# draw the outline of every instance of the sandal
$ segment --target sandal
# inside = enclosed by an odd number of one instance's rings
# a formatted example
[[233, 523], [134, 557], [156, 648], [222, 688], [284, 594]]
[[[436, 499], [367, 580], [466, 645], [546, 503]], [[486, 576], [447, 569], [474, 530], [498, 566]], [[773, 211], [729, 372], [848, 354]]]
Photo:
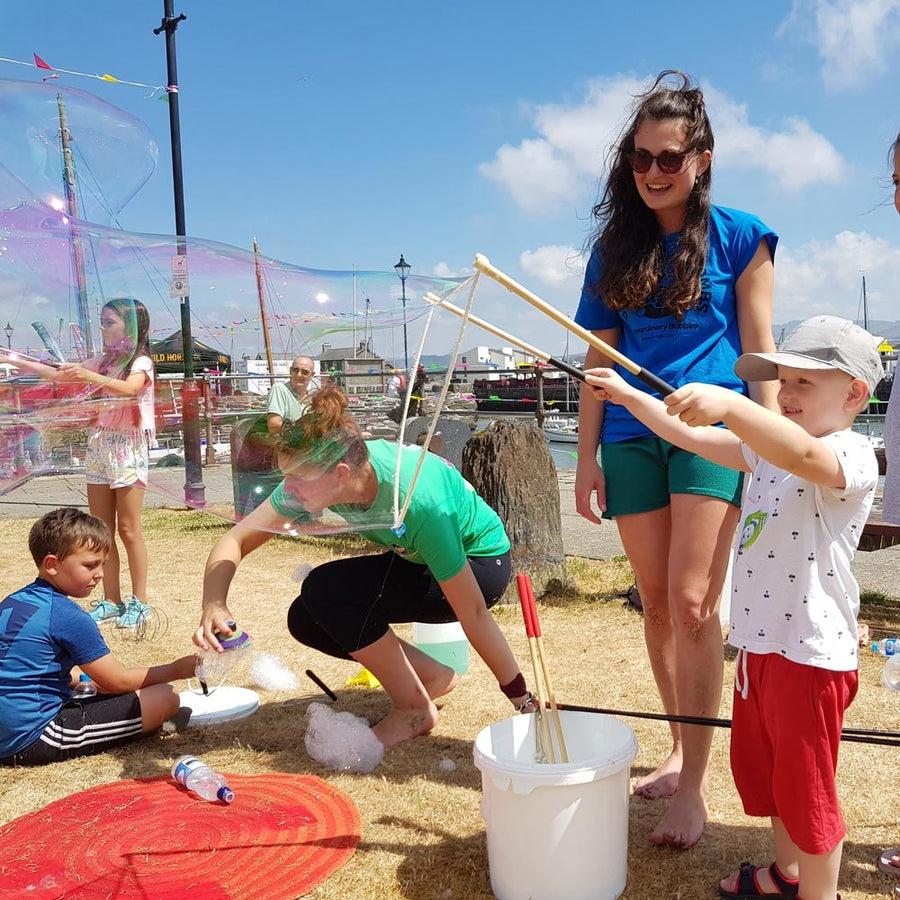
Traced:
[[884, 851], [881, 855], [878, 861], [878, 866], [880, 870], [886, 874], [893, 876], [900, 879], [900, 866], [892, 865], [891, 858], [896, 855], [900, 855], [900, 847], [894, 847]]
[[748, 862], [741, 862], [739, 869], [739, 876], [735, 892], [727, 891], [720, 886], [719, 891], [720, 896], [729, 900], [756, 900], [756, 898], [775, 898], [786, 897], [797, 898], [799, 881], [785, 879], [774, 862], [767, 869], [773, 882], [778, 889], [777, 893], [763, 893], [757, 882], [756, 873], [762, 871], [764, 867], [757, 867]]

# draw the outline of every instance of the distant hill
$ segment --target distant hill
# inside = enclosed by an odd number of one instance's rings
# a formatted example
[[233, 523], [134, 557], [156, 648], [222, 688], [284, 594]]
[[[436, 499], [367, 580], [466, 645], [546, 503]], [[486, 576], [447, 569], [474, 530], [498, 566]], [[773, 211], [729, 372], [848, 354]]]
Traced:
[[[900, 321], [869, 320], [868, 330], [874, 335], [885, 338], [896, 348], [900, 343]], [[773, 325], [773, 333], [777, 342], [788, 336], [801, 320], [795, 320], [781, 325]]]
[[[869, 331], [874, 335], [884, 338], [896, 348], [900, 345], [900, 321], [870, 320], [869, 325]], [[450, 354], [430, 354], [423, 355], [421, 361], [427, 370], [433, 368], [445, 368], [449, 364]], [[773, 325], [773, 334], [777, 344], [789, 335], [801, 320], [793, 320], [786, 323]], [[571, 353], [568, 362], [577, 367], [582, 367], [584, 363], [585, 353]]]
[[423, 354], [421, 358], [421, 364], [425, 367], [426, 371], [432, 368], [445, 368], [448, 366], [450, 358], [450, 354], [445, 354], [441, 355], [435, 354]]

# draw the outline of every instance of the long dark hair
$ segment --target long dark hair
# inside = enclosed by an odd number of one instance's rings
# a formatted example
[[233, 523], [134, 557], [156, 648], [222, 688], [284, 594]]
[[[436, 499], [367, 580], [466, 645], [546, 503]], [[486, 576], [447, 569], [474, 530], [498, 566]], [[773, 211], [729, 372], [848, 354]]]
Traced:
[[111, 299], [104, 304], [104, 309], [109, 308], [123, 319], [125, 330], [124, 337], [120, 345], [110, 348], [104, 347], [103, 356], [99, 369], [102, 375], [114, 371], [125, 372], [136, 357], [142, 355], [150, 357], [149, 335], [150, 325], [149, 314], [143, 302], [133, 298], [122, 297]]
[[[600, 282], [591, 286], [611, 310], [634, 309], [644, 305], [649, 297], [655, 294], [667, 269], [671, 271], [671, 282], [662, 289], [657, 300], [679, 318], [698, 301], [701, 291], [701, 276], [705, 269], [710, 208], [711, 166], [698, 176], [686, 208], [684, 223], [675, 252], [667, 258], [656, 217], [639, 196], [628, 156], [635, 148], [635, 134], [644, 122], [676, 119], [684, 124], [686, 131], [686, 150], [701, 152], [713, 150], [714, 140], [701, 91], [685, 73], [668, 69], [659, 75], [650, 89], [636, 97], [636, 108], [631, 121], [611, 150], [609, 175], [600, 202], [593, 207], [592, 214], [599, 224], [589, 238], [589, 246], [598, 248], [602, 263]], [[681, 80], [675, 87], [664, 83], [671, 77]]]
[[346, 412], [349, 402], [345, 394], [336, 386], [328, 385], [313, 393], [310, 398], [310, 411], [294, 422], [284, 422], [276, 446], [277, 453], [292, 457], [298, 464], [312, 464], [329, 471], [342, 461], [355, 469], [368, 461], [368, 449], [359, 427], [354, 418]]

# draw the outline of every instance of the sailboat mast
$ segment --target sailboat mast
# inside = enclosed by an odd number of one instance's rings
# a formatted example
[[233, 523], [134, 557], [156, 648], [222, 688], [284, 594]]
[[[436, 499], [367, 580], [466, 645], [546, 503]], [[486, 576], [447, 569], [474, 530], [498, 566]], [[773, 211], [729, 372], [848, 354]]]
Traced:
[[274, 380], [272, 376], [274, 369], [268, 322], [267, 310], [265, 300], [265, 290], [264, 279], [257, 240], [254, 235], [253, 244], [260, 315], [268, 370], [270, 377], [270, 385], [274, 385]]
[[64, 169], [64, 181], [67, 209], [70, 220], [72, 255], [76, 292], [77, 314], [85, 345], [85, 351], [88, 357], [94, 355], [93, 341], [84, 269], [84, 255], [80, 235], [74, 222], [79, 219], [74, 166], [71, 149], [71, 137], [67, 124], [65, 105], [62, 93], [58, 93], [57, 98]]
[[867, 331], [869, 329], [866, 284], [865, 276], [863, 273], [862, 280], [862, 295], [863, 317], [863, 326]]

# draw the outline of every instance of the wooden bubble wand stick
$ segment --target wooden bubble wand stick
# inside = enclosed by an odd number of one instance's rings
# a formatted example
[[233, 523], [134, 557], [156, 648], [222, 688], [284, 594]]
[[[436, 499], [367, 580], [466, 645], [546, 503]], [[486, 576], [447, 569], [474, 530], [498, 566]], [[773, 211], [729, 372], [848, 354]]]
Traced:
[[521, 605], [531, 659], [534, 679], [533, 701], [536, 707], [535, 735], [537, 744], [536, 761], [555, 763], [556, 757], [544, 702], [546, 698], [542, 682], [538, 653], [537, 642], [533, 627], [532, 612], [529, 600], [529, 580], [526, 574], [518, 574], [516, 578], [519, 597]]
[[477, 254], [474, 263], [475, 268], [492, 278], [577, 336], [631, 373], [655, 391], [665, 396], [674, 392], [675, 388], [654, 374], [647, 371], [614, 348], [598, 338], [591, 332], [583, 328], [504, 273], [494, 267], [484, 255]]
[[552, 366], [580, 381], [585, 381], [585, 375], [584, 371], [554, 357], [548, 353], [472, 314], [467, 314], [465, 310], [441, 298], [432, 292], [424, 294], [424, 299], [431, 304], [436, 305], [466, 319], [473, 325], [491, 333], [537, 358], [543, 360]]
[[546, 692], [546, 697], [550, 707], [550, 715], [556, 734], [563, 764], [569, 762], [568, 755], [554, 690], [544, 650], [542, 635], [536, 602], [530, 577], [525, 574], [516, 577], [522, 579], [527, 598], [531, 627], [534, 637]]

